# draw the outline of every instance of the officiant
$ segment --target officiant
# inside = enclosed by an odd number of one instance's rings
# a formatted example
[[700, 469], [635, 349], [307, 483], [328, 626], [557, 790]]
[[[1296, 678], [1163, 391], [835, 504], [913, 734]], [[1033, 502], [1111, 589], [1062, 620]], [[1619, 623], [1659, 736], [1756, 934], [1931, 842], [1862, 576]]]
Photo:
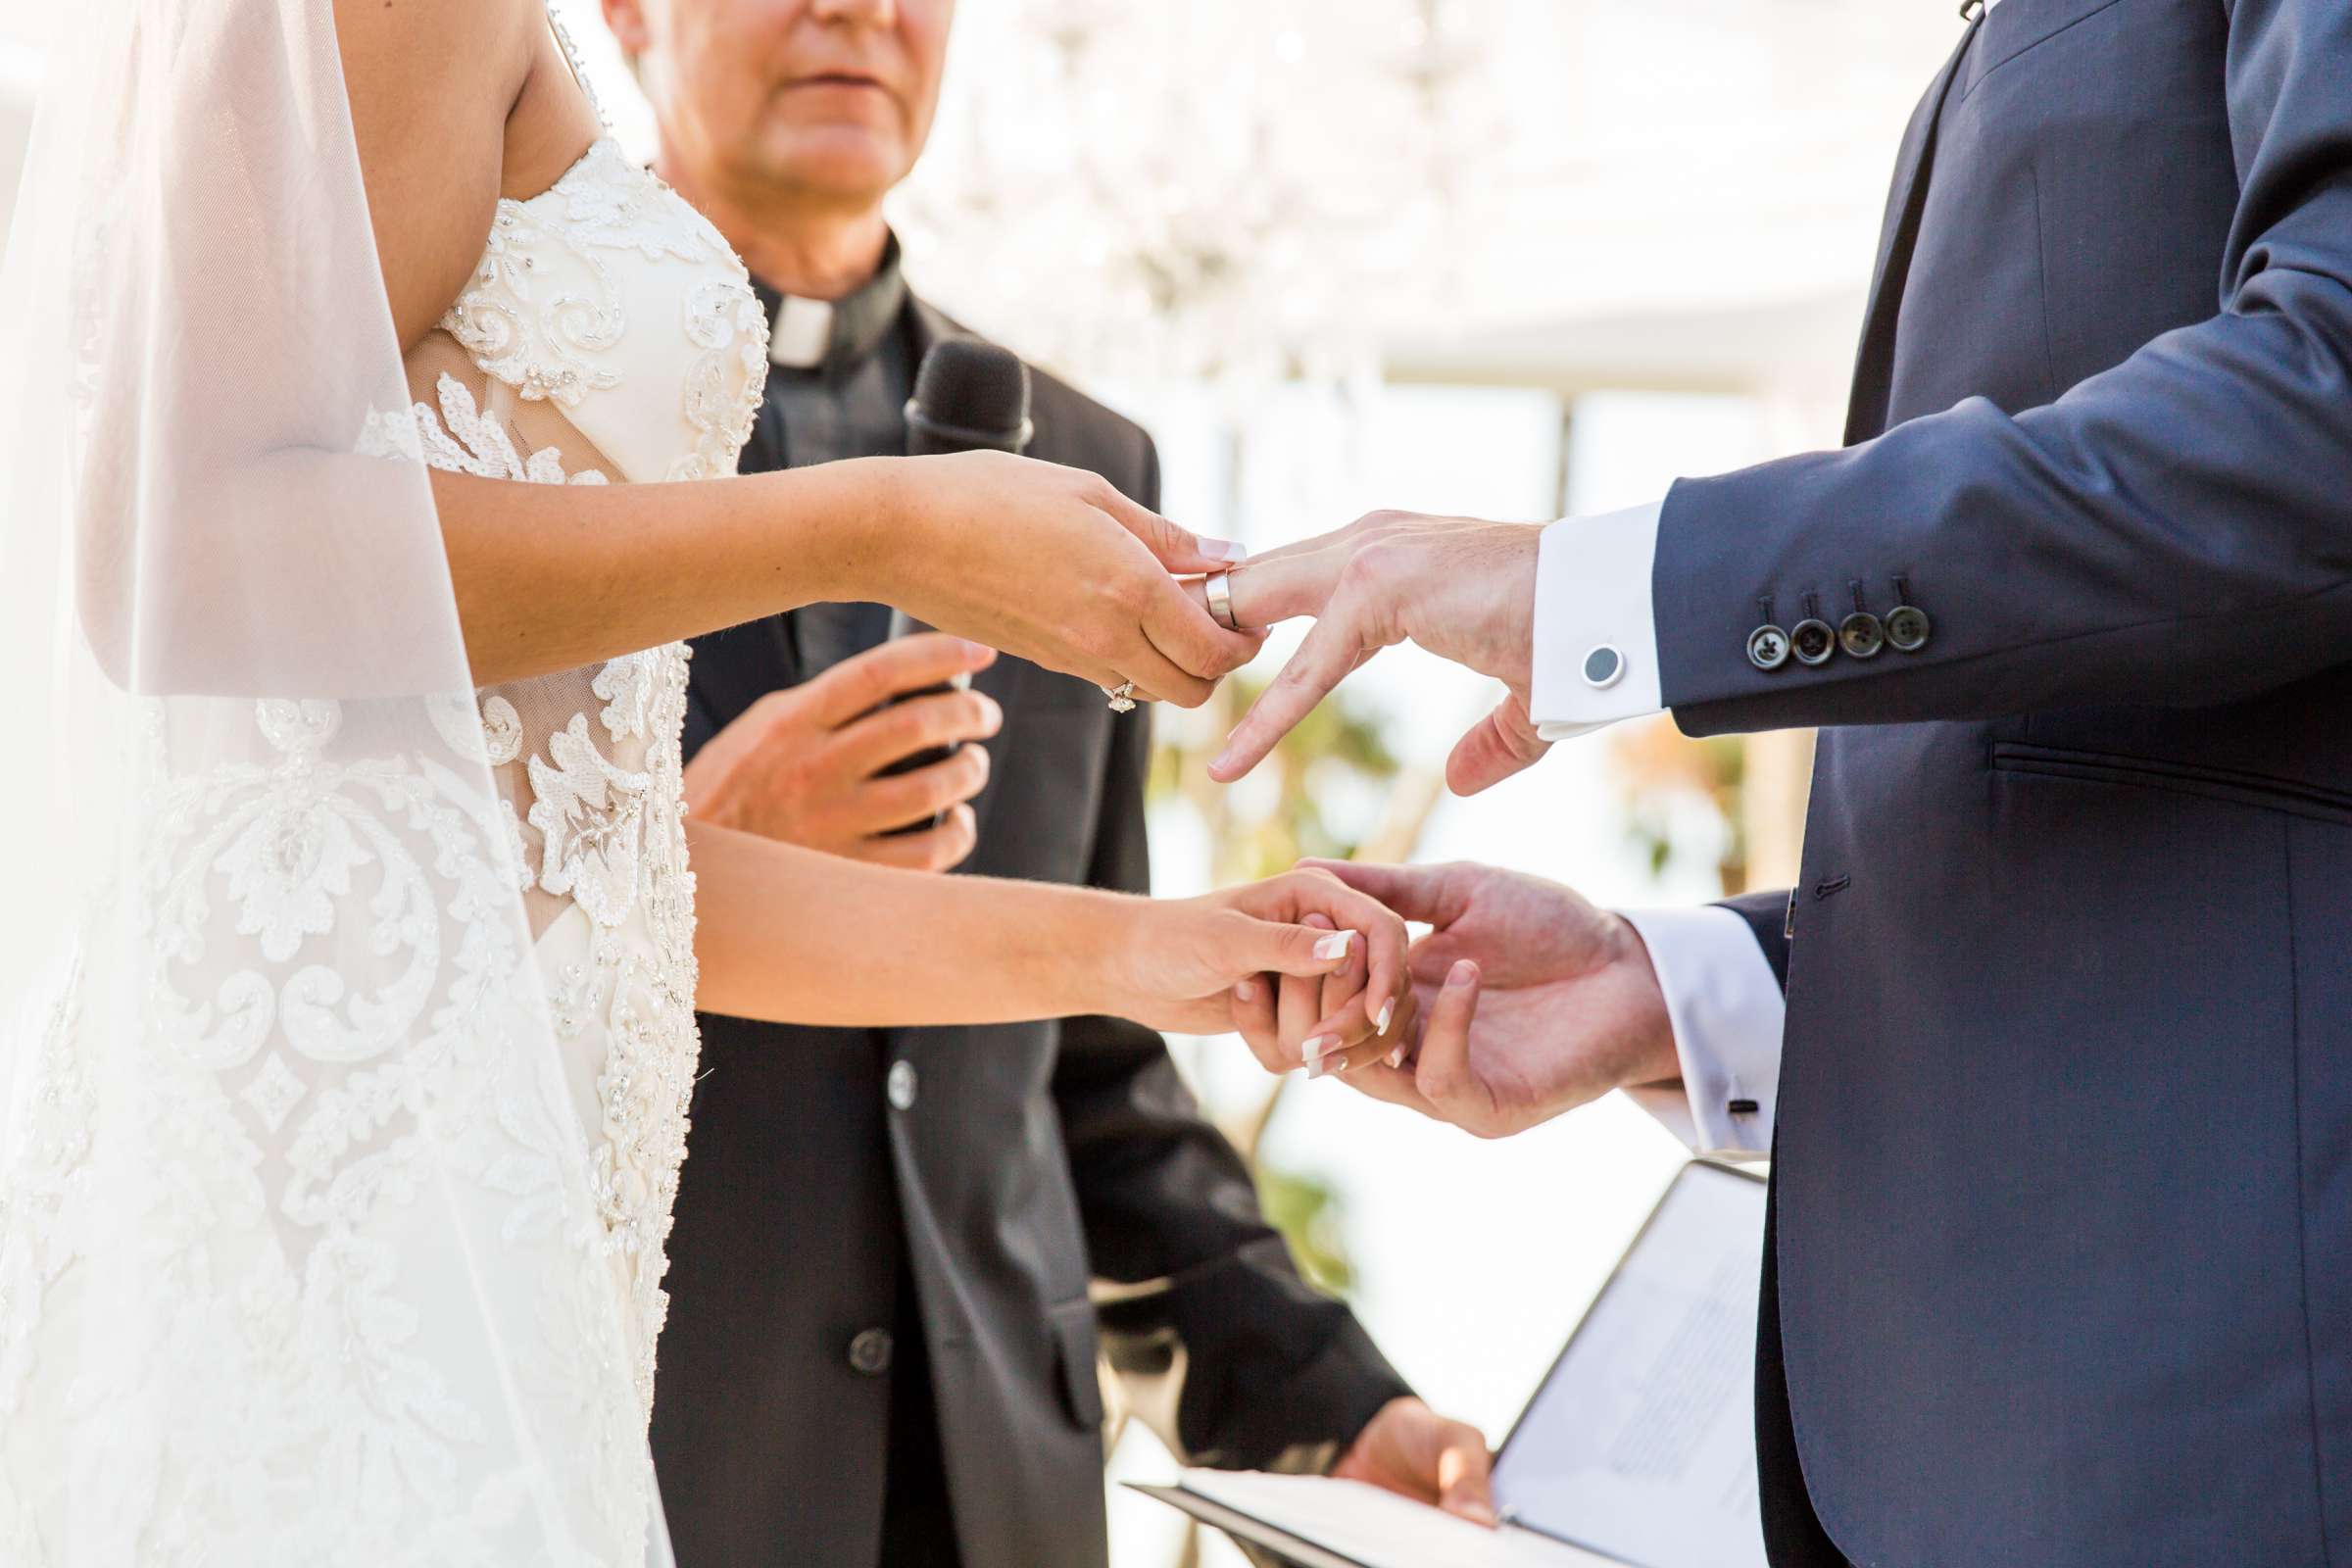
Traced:
[[[1100, 1351], [1127, 1400], [1187, 1462], [1237, 1467], [1334, 1470], [1484, 1516], [1487, 1457], [1482, 1436], [1415, 1399], [1348, 1309], [1299, 1279], [1235, 1151], [1199, 1113], [1157, 1034], [1115, 1018], [892, 1031], [788, 1028], [706, 1015], [689, 1159], [676, 1204], [652, 1441], [681, 1568], [750, 1565], [1076, 1565], [1106, 1560]], [[906, 452], [906, 406], [926, 350], [963, 329], [908, 291], [880, 203], [911, 167], [931, 126], [952, 0], [606, 0], [606, 15], [647, 88], [662, 134], [658, 171], [715, 221], [749, 265], [770, 316], [772, 368], [745, 471]], [[1142, 891], [1148, 880], [1144, 803], [1150, 710], [1113, 714], [1097, 688], [936, 635], [893, 640], [883, 606], [820, 605], [698, 640], [686, 730], [689, 801], [696, 816], [868, 859]], [[1035, 376], [1029, 456], [1095, 469], [1146, 506], [1157, 503], [1157, 457], [1144, 430], [1049, 376]], [[875, 779], [875, 760], [962, 742], [954, 758]], [[974, 688], [869, 710], [962, 672]]]

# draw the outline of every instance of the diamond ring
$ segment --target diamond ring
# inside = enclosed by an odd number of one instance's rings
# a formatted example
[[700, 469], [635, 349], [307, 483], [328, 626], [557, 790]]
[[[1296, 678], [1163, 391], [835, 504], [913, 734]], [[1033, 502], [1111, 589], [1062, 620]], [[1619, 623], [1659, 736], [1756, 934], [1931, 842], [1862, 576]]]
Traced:
[[1127, 713], [1137, 707], [1134, 697], [1134, 684], [1132, 680], [1123, 682], [1118, 686], [1107, 691], [1109, 710], [1115, 713]]

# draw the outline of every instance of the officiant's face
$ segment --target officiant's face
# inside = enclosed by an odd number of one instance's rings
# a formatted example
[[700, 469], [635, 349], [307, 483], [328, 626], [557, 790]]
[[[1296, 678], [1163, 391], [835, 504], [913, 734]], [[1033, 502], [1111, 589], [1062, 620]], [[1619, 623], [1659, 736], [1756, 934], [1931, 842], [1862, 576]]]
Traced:
[[634, 56], [662, 126], [665, 155], [741, 190], [780, 189], [850, 203], [877, 200], [914, 166], [933, 121], [955, 0], [606, 0], [606, 15], [622, 46]]

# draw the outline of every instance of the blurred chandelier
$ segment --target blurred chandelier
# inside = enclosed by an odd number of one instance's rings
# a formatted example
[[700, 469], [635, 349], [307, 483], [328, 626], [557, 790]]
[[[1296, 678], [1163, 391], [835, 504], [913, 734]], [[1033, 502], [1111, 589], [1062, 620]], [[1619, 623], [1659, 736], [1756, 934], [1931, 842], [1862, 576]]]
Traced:
[[1034, 358], [1073, 373], [1140, 378], [1345, 378], [1362, 368], [1382, 334], [1398, 325], [1444, 328], [1476, 235], [1491, 232], [1511, 138], [1491, 61], [1504, 0], [1187, 0], [1181, 5], [1138, 5], [1132, 0], [962, 0], [946, 96], [930, 152], [893, 209], [925, 287], [979, 327], [1003, 331]]

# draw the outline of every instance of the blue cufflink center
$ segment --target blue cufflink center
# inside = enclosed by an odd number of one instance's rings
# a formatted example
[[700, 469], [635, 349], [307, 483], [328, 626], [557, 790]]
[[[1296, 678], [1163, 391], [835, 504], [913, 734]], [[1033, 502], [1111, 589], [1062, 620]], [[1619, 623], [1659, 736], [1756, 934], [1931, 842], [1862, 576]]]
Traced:
[[1594, 647], [1585, 657], [1582, 668], [1582, 676], [1586, 684], [1595, 690], [1605, 689], [1613, 685], [1623, 676], [1626, 662], [1621, 653], [1614, 646], [1602, 644]]

